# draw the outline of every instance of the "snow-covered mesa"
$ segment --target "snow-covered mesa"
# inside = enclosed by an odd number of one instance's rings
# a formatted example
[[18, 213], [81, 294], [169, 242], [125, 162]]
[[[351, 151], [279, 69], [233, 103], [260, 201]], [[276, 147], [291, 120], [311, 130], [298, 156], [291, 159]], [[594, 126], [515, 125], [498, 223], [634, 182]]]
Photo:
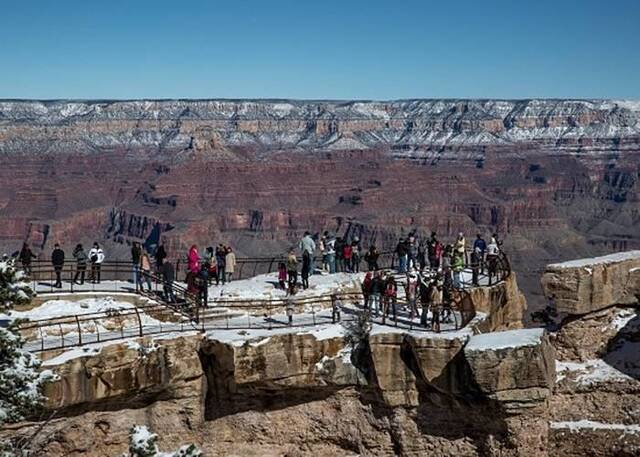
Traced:
[[597, 265], [603, 265], [638, 259], [640, 261], [640, 250], [636, 250], [634, 251], [630, 251], [612, 254], [604, 256], [592, 258], [587, 258], [551, 264], [547, 265], [547, 269], [586, 268]]
[[472, 336], [465, 347], [465, 351], [475, 351], [496, 350], [521, 347], [535, 346], [541, 343], [544, 333], [544, 329], [540, 328], [522, 329], [488, 333], [480, 334]]

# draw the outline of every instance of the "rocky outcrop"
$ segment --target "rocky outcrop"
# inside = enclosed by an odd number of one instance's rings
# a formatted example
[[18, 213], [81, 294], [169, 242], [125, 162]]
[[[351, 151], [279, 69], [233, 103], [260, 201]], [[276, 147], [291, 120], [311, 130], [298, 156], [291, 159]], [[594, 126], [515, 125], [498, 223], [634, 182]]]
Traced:
[[80, 412], [94, 409], [121, 407], [144, 406], [158, 399], [169, 398], [182, 401], [185, 406], [192, 409], [193, 421], [197, 421], [203, 394], [203, 374], [197, 354], [200, 338], [196, 336], [186, 337], [178, 336], [170, 339], [154, 339], [147, 337], [125, 343], [105, 345], [98, 349], [84, 348], [73, 349], [44, 362], [46, 367], [54, 367], [60, 379], [47, 385], [44, 393], [47, 398], [47, 408], [63, 414], [76, 414]]
[[473, 379], [482, 393], [504, 404], [505, 408], [518, 410], [531, 406], [537, 406], [551, 395], [555, 382], [555, 356], [553, 347], [543, 329], [523, 329], [475, 335], [471, 337], [464, 349], [465, 358], [470, 368]]
[[548, 298], [552, 299], [558, 312], [573, 315], [579, 315], [594, 312], [615, 305], [621, 305], [637, 303], [640, 296], [640, 251], [631, 251], [590, 259], [584, 259], [556, 264], [548, 265], [542, 278], [542, 285]]

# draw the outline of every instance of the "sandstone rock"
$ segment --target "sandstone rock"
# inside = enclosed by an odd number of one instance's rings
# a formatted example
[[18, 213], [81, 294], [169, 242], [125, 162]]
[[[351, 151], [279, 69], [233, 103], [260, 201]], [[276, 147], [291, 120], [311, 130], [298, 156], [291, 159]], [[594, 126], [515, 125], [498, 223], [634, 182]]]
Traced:
[[478, 389], [489, 398], [499, 401], [509, 410], [517, 410], [524, 407], [535, 406], [551, 395], [555, 382], [555, 362], [554, 351], [547, 336], [542, 329], [524, 329], [475, 335], [471, 337], [464, 349], [464, 355]]
[[504, 281], [489, 287], [478, 287], [470, 289], [468, 298], [471, 302], [471, 306], [478, 312], [487, 313], [488, 319], [482, 326], [484, 332], [522, 328], [522, 324], [524, 311], [526, 307], [526, 299], [518, 287], [515, 271], [511, 273], [508, 278]]
[[82, 349], [70, 349], [71, 353], [78, 352], [75, 356], [64, 352], [59, 358], [67, 360], [55, 365], [57, 359], [51, 359], [46, 364], [46, 368], [51, 369], [59, 376], [59, 380], [46, 386], [44, 393], [47, 398], [47, 408], [66, 411], [82, 410], [92, 408], [98, 408], [106, 404], [147, 404], [150, 398], [167, 397], [184, 400], [185, 404], [195, 405], [193, 421], [198, 421], [200, 408], [198, 404], [203, 398], [203, 373], [197, 354], [197, 349], [200, 343], [197, 336], [157, 340], [148, 337], [120, 344], [106, 344], [97, 352], [89, 351], [84, 353]]
[[542, 278], [542, 285], [546, 296], [554, 301], [557, 312], [575, 315], [580, 315], [599, 310], [614, 305], [623, 305], [637, 303], [640, 292], [640, 251], [632, 251], [590, 259], [585, 259], [548, 265]]

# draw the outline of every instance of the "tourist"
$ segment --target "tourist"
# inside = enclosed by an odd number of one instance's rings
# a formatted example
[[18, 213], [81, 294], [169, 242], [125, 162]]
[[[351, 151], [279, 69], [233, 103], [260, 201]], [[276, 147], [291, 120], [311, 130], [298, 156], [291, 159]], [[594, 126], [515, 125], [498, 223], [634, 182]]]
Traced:
[[144, 291], [143, 290], [142, 279], [146, 282], [149, 292], [152, 292], [151, 277], [151, 262], [148, 254], [146, 251], [142, 251], [140, 255], [140, 274], [141, 278], [140, 283], [140, 292]]
[[343, 249], [343, 255], [344, 267], [345, 271], [350, 273], [353, 271], [352, 268], [353, 246], [349, 243], [345, 243]]
[[416, 239], [415, 234], [411, 234], [408, 239], [407, 244], [407, 253], [408, 255], [407, 270], [411, 269], [415, 269], [419, 268], [418, 265], [418, 243]]
[[187, 292], [191, 294], [196, 294], [198, 290], [196, 283], [196, 278], [200, 270], [200, 259], [197, 247], [194, 243], [189, 249], [187, 258], [188, 264], [186, 279], [187, 287]]
[[328, 272], [328, 264], [327, 259], [326, 244], [328, 233], [326, 230], [322, 235], [319, 241], [319, 248], [321, 256], [321, 263], [322, 261], [321, 270], [323, 272]]
[[330, 274], [334, 274], [336, 271], [336, 255], [335, 249], [336, 241], [335, 237], [331, 234], [327, 234], [327, 238], [325, 242], [326, 258], [327, 258], [328, 270]]
[[219, 285], [220, 281], [222, 281], [223, 285], [226, 283], [226, 249], [223, 244], [219, 244], [216, 249], [215, 254], [217, 269], [216, 285]]
[[372, 281], [371, 286], [371, 291], [369, 299], [371, 308], [373, 312], [377, 315], [381, 313], [381, 297], [384, 292], [385, 288], [385, 284], [382, 271], [377, 271]]
[[431, 329], [439, 334], [440, 331], [440, 312], [442, 304], [442, 283], [433, 281], [430, 287], [430, 294], [431, 316]]
[[435, 271], [439, 269], [441, 265], [441, 261], [443, 254], [443, 247], [441, 242], [437, 239], [436, 232], [432, 232], [427, 245], [427, 251], [430, 268]]
[[484, 260], [487, 247], [486, 241], [482, 237], [482, 235], [478, 233], [474, 242], [473, 251], [477, 251], [476, 253], [476, 257], [480, 256], [477, 259], [479, 263], [480, 271], [484, 271]]
[[368, 310], [370, 303], [370, 298], [372, 283], [372, 272], [367, 272], [361, 286], [363, 296], [364, 304], [364, 308]]
[[278, 279], [279, 287], [280, 289], [285, 290], [286, 288], [285, 284], [287, 279], [287, 270], [286, 266], [284, 262], [280, 262], [278, 265]]
[[452, 260], [451, 267], [453, 274], [453, 286], [456, 290], [462, 288], [462, 273], [464, 269], [465, 264], [464, 257], [464, 253], [460, 253], [459, 251], [455, 251]]
[[93, 246], [89, 253], [89, 258], [91, 262], [91, 269], [90, 280], [94, 283], [100, 283], [101, 277], [101, 266], [105, 259], [104, 253], [102, 249], [97, 242], [94, 242]]
[[133, 241], [131, 249], [131, 257], [133, 273], [133, 283], [137, 291], [141, 285], [140, 270], [140, 259], [142, 251], [139, 242]]
[[205, 251], [205, 264], [207, 267], [209, 273], [208, 280], [209, 284], [213, 283], [213, 279], [217, 278], [218, 274], [217, 263], [215, 258], [215, 254], [214, 250], [212, 246], [208, 246]]
[[360, 264], [361, 250], [358, 236], [357, 238], [356, 236], [351, 243], [352, 249], [351, 271], [355, 273], [360, 273]]
[[167, 257], [167, 254], [163, 244], [160, 244], [156, 250], [155, 254], [155, 258], [156, 266], [157, 271], [161, 271], [161, 268], [164, 262]]
[[302, 258], [302, 265], [301, 272], [302, 286], [305, 290], [309, 288], [309, 281], [308, 281], [310, 273], [311, 267], [311, 256], [307, 251], [303, 251]]
[[332, 321], [333, 323], [340, 322], [341, 320], [341, 311], [342, 303], [338, 295], [336, 294], [332, 294], [331, 298], [332, 308]]
[[173, 283], [175, 279], [175, 271], [172, 262], [163, 262], [161, 269], [161, 272], [163, 280], [163, 292], [165, 300], [171, 303], [176, 303], [176, 299], [175, 295], [173, 291]]
[[51, 261], [55, 272], [56, 280], [54, 287], [57, 288], [62, 288], [62, 282], [61, 277], [62, 271], [64, 267], [65, 258], [65, 254], [58, 243], [54, 243], [54, 249], [51, 255]]
[[486, 261], [488, 273], [488, 280], [490, 286], [492, 283], [492, 279], [497, 273], [497, 268], [498, 258], [500, 250], [496, 234], [494, 234], [491, 238], [489, 245], [487, 246], [486, 257]]
[[406, 273], [408, 257], [408, 252], [407, 245], [404, 239], [402, 237], [398, 243], [395, 250], [398, 260], [398, 273]]
[[418, 276], [418, 288], [420, 300], [421, 307], [420, 324], [427, 329], [429, 325], [428, 320], [428, 313], [430, 302], [430, 294], [431, 290], [429, 285], [426, 281], [422, 276]]
[[410, 319], [412, 320], [418, 315], [417, 304], [417, 295], [418, 281], [417, 276], [414, 270], [411, 270], [407, 276], [407, 280], [405, 286], [405, 295], [410, 312]]
[[[87, 266], [88, 256], [83, 248], [82, 244], [77, 244], [72, 254], [76, 262], [76, 272], [73, 281], [75, 283], [82, 285], [85, 280], [85, 274]], [[78, 283], [78, 278], [80, 278], [80, 282]]]
[[312, 238], [310, 233], [306, 230], [303, 237], [299, 243], [299, 248], [303, 256], [306, 251], [310, 257], [314, 255], [316, 249], [316, 245]]
[[470, 263], [472, 274], [472, 283], [475, 287], [479, 285], [479, 275], [481, 268], [483, 254], [480, 248], [476, 246], [473, 250], [470, 257]]
[[389, 275], [385, 282], [384, 298], [384, 302], [383, 323], [386, 315], [389, 315], [390, 308], [392, 309], [394, 322], [397, 322], [397, 285], [395, 279], [393, 275]]
[[340, 236], [335, 239], [335, 254], [336, 272], [345, 272], [344, 251], [345, 242]]
[[289, 293], [286, 300], [286, 314], [288, 318], [288, 325], [291, 326], [293, 322], [293, 317], [295, 309], [295, 301], [294, 303], [293, 295], [295, 295], [295, 285], [290, 285]]
[[378, 260], [380, 255], [375, 245], [371, 245], [364, 258], [367, 263], [368, 269], [370, 271], [376, 271], [379, 269], [378, 264]]
[[208, 272], [208, 268], [203, 264], [201, 268], [196, 277], [196, 284], [198, 295], [197, 299], [199, 306], [204, 307], [208, 306], [208, 285], [209, 281]]
[[193, 273], [191, 274], [197, 275], [200, 270], [200, 258], [198, 252], [197, 247], [194, 243], [190, 248], [188, 254], [188, 272]]
[[454, 244], [453, 251], [453, 253], [458, 255], [462, 257], [464, 263], [466, 264], [466, 241], [462, 232], [460, 232]]
[[291, 249], [287, 257], [287, 273], [288, 277], [289, 289], [290, 289], [297, 284], [297, 278], [298, 274], [297, 269], [298, 262], [295, 253], [293, 249]]
[[420, 272], [424, 271], [425, 268], [427, 264], [427, 243], [423, 240], [421, 239], [418, 244], [418, 253], [417, 257], [418, 267]]
[[18, 256], [25, 274], [30, 276], [32, 272], [31, 263], [32, 259], [36, 258], [36, 255], [32, 251], [28, 243], [24, 242], [22, 247]]
[[236, 261], [236, 256], [231, 247], [227, 247], [227, 252], [225, 258], [225, 269], [227, 278], [227, 282], [231, 282], [233, 275], [235, 271]]

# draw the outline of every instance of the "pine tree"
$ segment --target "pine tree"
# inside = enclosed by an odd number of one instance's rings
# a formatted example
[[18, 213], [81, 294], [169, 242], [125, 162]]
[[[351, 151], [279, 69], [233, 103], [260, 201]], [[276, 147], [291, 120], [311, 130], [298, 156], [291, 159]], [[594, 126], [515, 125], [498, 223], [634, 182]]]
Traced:
[[[0, 424], [22, 420], [26, 416], [36, 412], [44, 399], [41, 392], [43, 383], [54, 378], [53, 372], [47, 370], [39, 372], [40, 362], [34, 355], [23, 349], [24, 342], [17, 330], [14, 322], [7, 328], [0, 328]], [[23, 304], [28, 303], [34, 294], [28, 283], [24, 281], [24, 274], [20, 271], [16, 270], [10, 262], [0, 262], [0, 312], [7, 313], [17, 304]], [[0, 448], [4, 455], [12, 455], [12, 443], [0, 442]]]

